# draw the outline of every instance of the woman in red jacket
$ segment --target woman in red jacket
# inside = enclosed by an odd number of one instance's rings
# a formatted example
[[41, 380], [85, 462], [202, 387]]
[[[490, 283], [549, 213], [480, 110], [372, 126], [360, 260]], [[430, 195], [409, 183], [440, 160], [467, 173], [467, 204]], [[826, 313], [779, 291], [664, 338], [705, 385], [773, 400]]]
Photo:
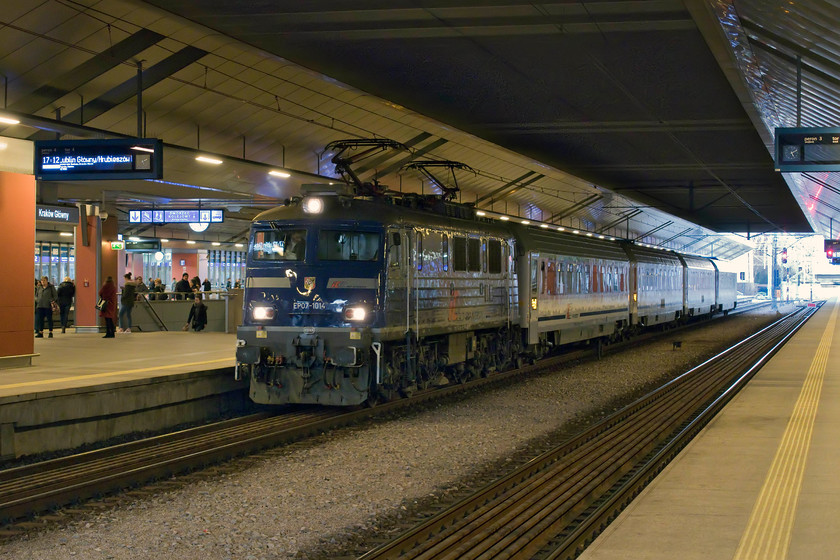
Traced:
[[117, 289], [112, 277], [108, 276], [105, 282], [99, 291], [99, 297], [103, 299], [107, 302], [105, 308], [100, 311], [100, 317], [105, 318], [106, 326], [106, 335], [102, 338], [115, 338], [115, 322], [117, 318]]

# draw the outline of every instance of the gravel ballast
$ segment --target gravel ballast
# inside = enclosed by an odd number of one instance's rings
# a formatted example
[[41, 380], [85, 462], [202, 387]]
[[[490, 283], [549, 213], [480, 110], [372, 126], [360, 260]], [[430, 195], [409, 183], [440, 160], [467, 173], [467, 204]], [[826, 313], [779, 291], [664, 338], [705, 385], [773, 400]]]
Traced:
[[[389, 419], [322, 435], [314, 440], [249, 459], [245, 468], [136, 499], [122, 499], [119, 506], [74, 516], [70, 522], [27, 535], [0, 545], [0, 558], [31, 560], [75, 558], [92, 559], [149, 559], [169, 557], [184, 560], [312, 558], [354, 534], [378, 530], [383, 519], [398, 517], [416, 502], [446, 495], [472, 474], [525, 448], [529, 442], [574, 423], [579, 424], [612, 412], [624, 400], [686, 370], [776, 318], [776, 311], [764, 310], [735, 317], [595, 361], [569, 366], [555, 374], [530, 377], [505, 388], [476, 394], [460, 402], [447, 402], [403, 418]], [[681, 348], [675, 349], [671, 338], [682, 340]]]

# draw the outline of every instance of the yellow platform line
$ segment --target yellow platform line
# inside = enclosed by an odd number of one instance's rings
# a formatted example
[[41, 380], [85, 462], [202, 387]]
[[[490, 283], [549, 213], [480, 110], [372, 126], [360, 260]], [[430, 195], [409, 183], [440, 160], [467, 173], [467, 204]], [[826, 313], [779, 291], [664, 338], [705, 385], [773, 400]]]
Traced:
[[71, 381], [91, 379], [156, 371], [201, 365], [225, 362], [231, 362], [234, 357], [194, 362], [157, 366], [137, 369], [112, 371], [94, 374], [88, 374], [76, 376], [42, 380], [0, 385], [0, 390], [36, 386], [59, 383]]
[[796, 404], [758, 498], [754, 506], [747, 526], [734, 556], [734, 560], [782, 560], [786, 558], [794, 523], [799, 494], [801, 488], [829, 353], [840, 307], [840, 303], [835, 303], [833, 311], [823, 334]]

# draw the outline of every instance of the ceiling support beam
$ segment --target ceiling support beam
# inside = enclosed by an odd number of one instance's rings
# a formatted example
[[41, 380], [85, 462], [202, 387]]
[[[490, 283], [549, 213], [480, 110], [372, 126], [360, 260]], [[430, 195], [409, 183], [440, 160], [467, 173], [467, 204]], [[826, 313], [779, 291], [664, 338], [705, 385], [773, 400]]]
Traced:
[[[476, 198], [475, 203], [477, 205], [485, 200], [489, 200], [491, 204], [497, 200], [501, 200], [507, 195], [544, 177], [544, 176], [533, 171], [529, 171], [524, 174], [493, 191], [480, 197]], [[529, 178], [531, 178], [525, 183], [521, 183], [524, 181]]]
[[[386, 152], [379, 156], [370, 158], [364, 165], [360, 165], [356, 171], [361, 174], [377, 168], [393, 157], [393, 153]], [[411, 149], [432, 136], [429, 132], [422, 132], [406, 142], [400, 142], [409, 149]]]
[[594, 194], [589, 196], [568, 208], [549, 217], [548, 222], [553, 224], [556, 220], [560, 220], [578, 212], [583, 209], [605, 198], [599, 194]]
[[378, 171], [374, 174], [374, 178], [378, 179], [391, 173], [394, 173], [413, 160], [426, 154], [448, 142], [448, 140], [440, 138], [415, 152], [410, 152], [409, 155], [402, 158], [383, 169]]
[[[136, 95], [136, 78], [124, 82], [78, 109], [65, 116], [64, 120], [75, 122], [80, 118], [83, 110], [85, 122], [89, 122], [130, 99]], [[151, 87], [206, 55], [207, 51], [194, 47], [188, 46], [142, 72], [142, 80], [143, 88], [147, 89]], [[28, 139], [40, 139], [39, 134], [35, 134]]]
[[119, 65], [124, 63], [132, 57], [162, 40], [164, 36], [147, 29], [142, 29], [69, 71], [53, 79], [51, 83], [43, 86], [25, 95], [26, 96], [7, 108], [22, 113], [34, 113], [47, 107], [68, 93], [80, 87]]
[[695, 228], [687, 228], [681, 232], [669, 238], [662, 241], [657, 245], [662, 246], [663, 246], [673, 241], [678, 238], [686, 235], [694, 229]]
[[635, 239], [636, 240], [642, 239], [655, 233], [672, 225], [674, 222], [669, 220], [665, 222], [657, 227], [637, 236]]
[[643, 213], [640, 209], [635, 209], [625, 213], [615, 220], [601, 227], [596, 233], [603, 233], [608, 230], [619, 225], [621, 223], [627, 221], [629, 225], [629, 220], [638, 215]]

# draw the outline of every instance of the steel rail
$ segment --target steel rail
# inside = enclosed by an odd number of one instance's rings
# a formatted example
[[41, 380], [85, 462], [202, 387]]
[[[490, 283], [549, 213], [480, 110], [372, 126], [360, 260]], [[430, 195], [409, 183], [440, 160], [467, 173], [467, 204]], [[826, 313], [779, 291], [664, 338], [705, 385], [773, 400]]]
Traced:
[[[75, 502], [121, 490], [292, 441], [323, 431], [366, 420], [371, 417], [392, 414], [470, 390], [508, 383], [512, 378], [551, 369], [570, 361], [582, 359], [592, 355], [594, 349], [572, 351], [518, 369], [498, 373], [468, 382], [420, 392], [409, 398], [381, 404], [373, 408], [347, 410], [285, 407], [278, 413], [261, 414], [212, 424], [25, 466], [0, 470], [0, 521], [8, 523]], [[650, 333], [626, 342], [616, 343], [604, 349], [613, 351], [650, 339], [675, 334], [674, 330], [664, 333]]]
[[688, 441], [808, 318], [813, 310], [799, 309], [609, 417], [558, 448], [551, 450], [393, 540], [361, 556], [363, 560], [394, 558], [421, 560], [512, 558], [573, 558]]

